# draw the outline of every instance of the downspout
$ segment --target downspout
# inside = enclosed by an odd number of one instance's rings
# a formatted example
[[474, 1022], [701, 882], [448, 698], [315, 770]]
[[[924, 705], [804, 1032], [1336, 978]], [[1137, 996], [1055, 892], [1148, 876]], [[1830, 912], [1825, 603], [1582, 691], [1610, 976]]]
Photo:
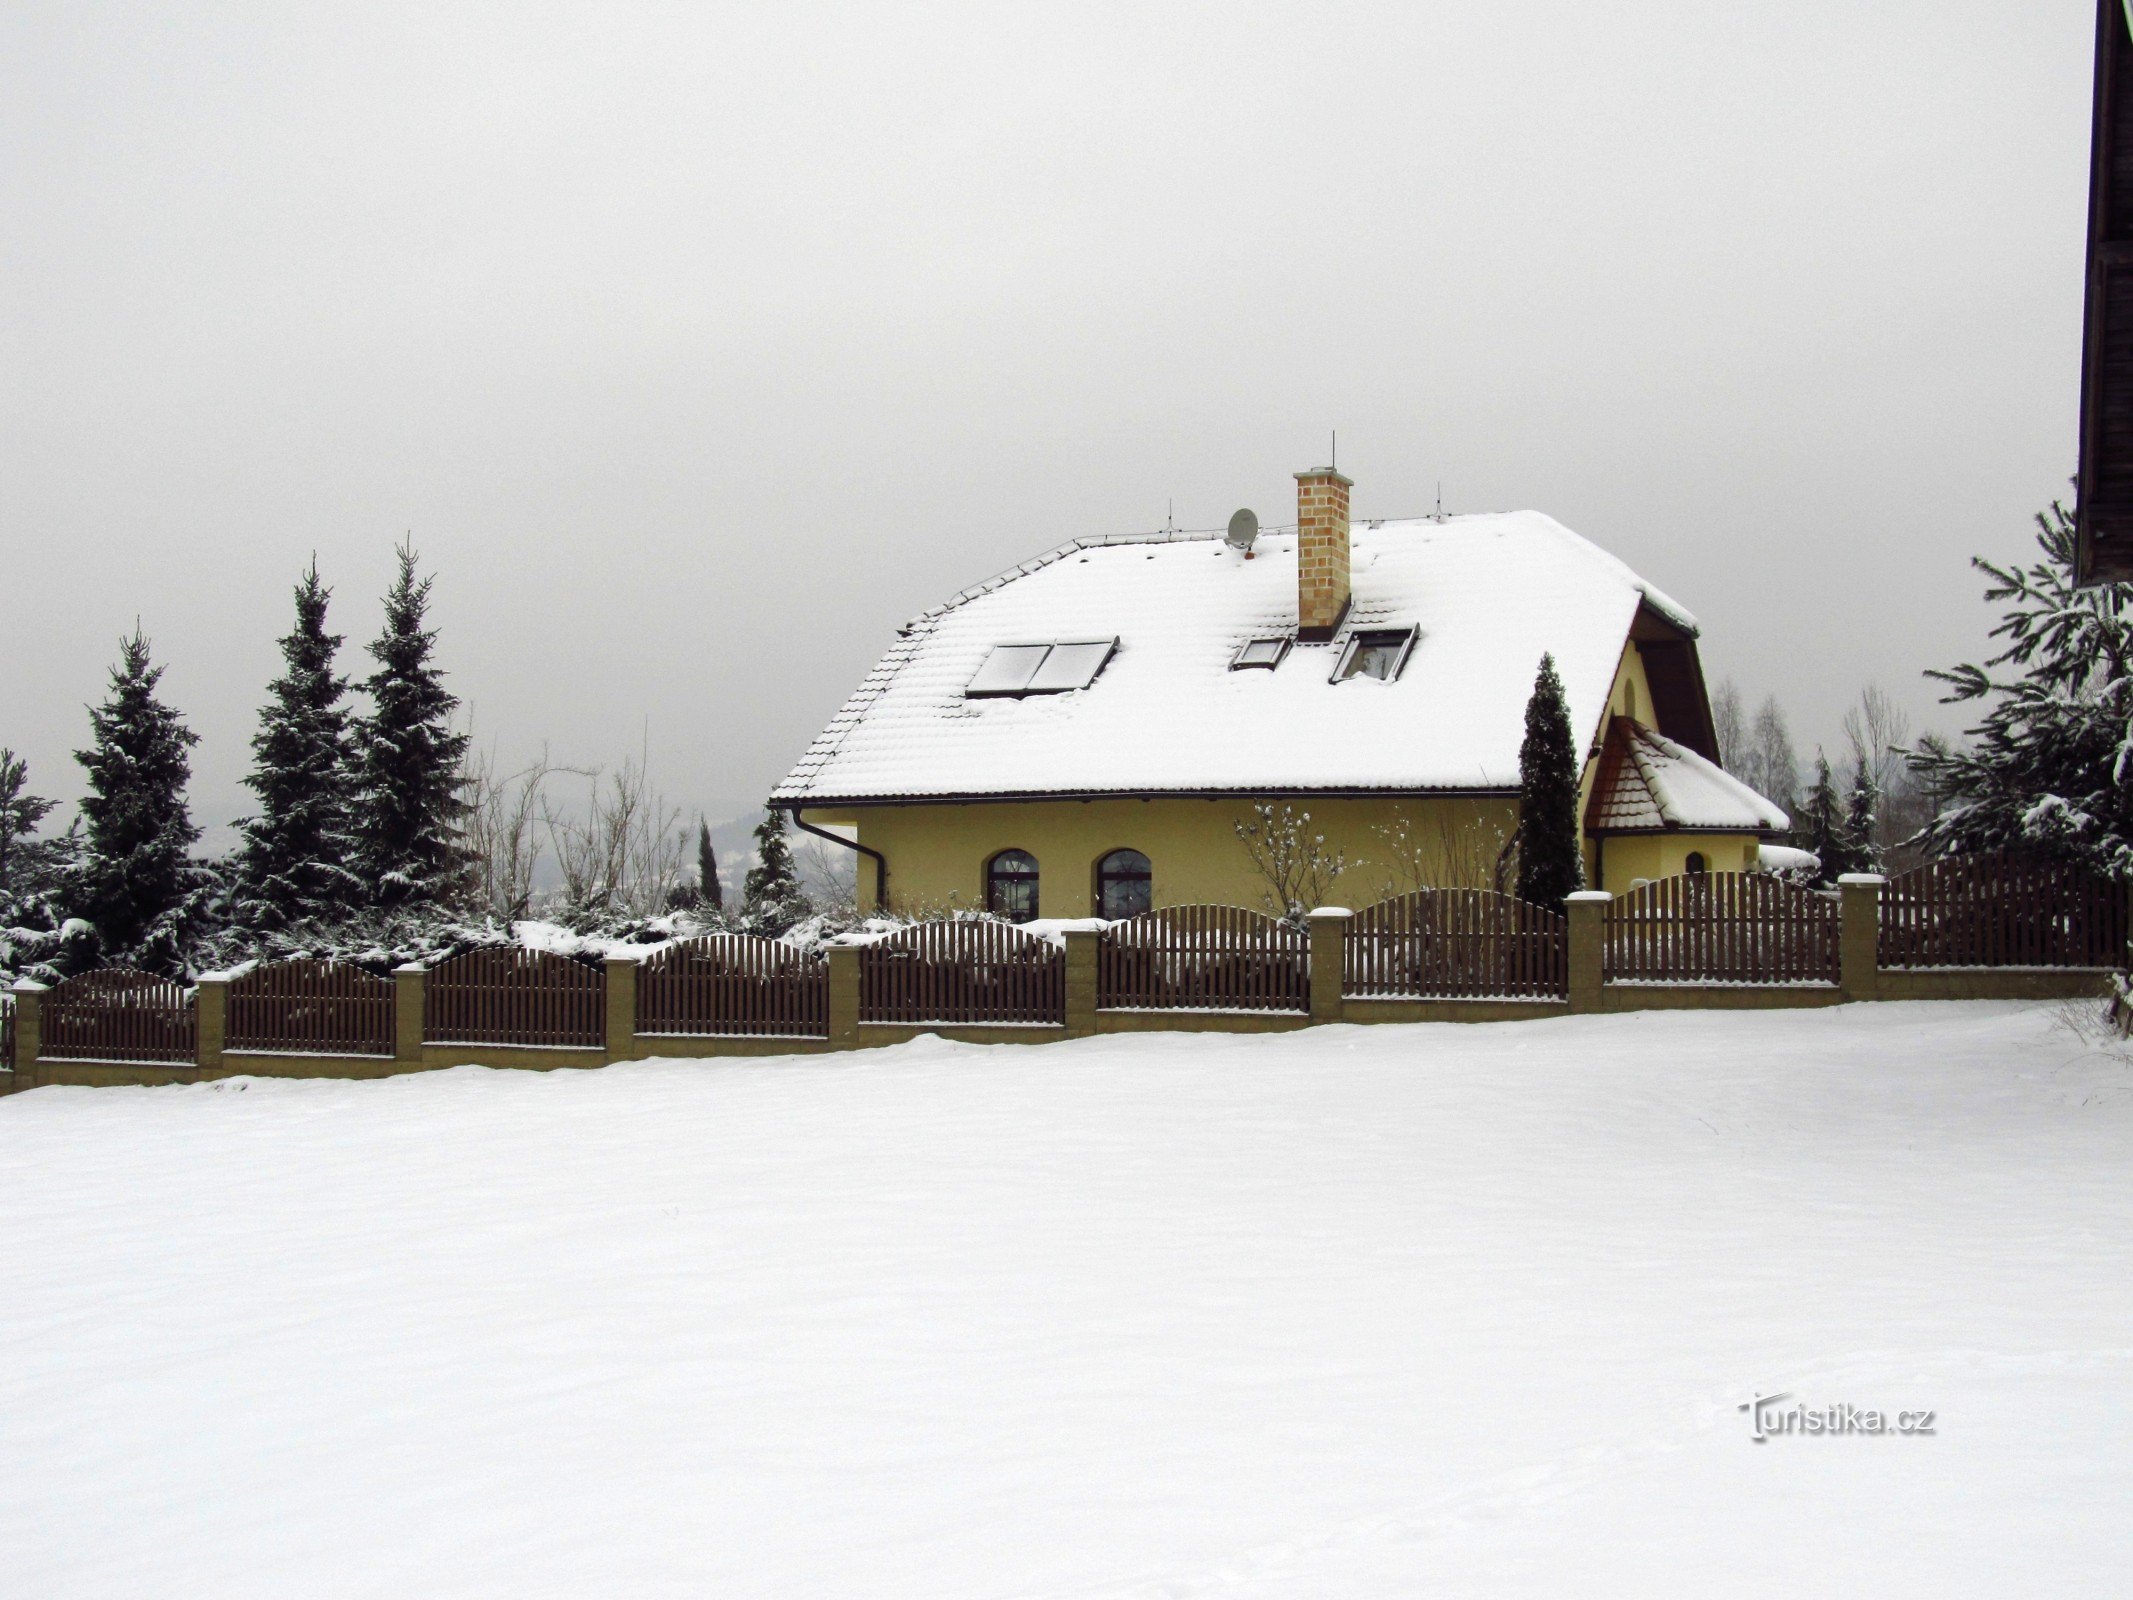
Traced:
[[858, 843], [856, 839], [848, 839], [806, 822], [802, 818], [800, 805], [796, 804], [788, 808], [792, 821], [801, 831], [871, 858], [875, 865], [876, 887], [876, 915], [887, 915], [886, 879], [887, 875], [886, 859], [882, 853]]

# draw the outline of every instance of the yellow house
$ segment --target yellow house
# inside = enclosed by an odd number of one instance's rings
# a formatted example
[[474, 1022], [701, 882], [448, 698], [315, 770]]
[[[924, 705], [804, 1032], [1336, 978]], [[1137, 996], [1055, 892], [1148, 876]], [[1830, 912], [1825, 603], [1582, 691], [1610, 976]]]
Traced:
[[1491, 884], [1515, 827], [1524, 710], [1543, 654], [1553, 655], [1586, 760], [1583, 809], [1588, 877], [1602, 888], [1688, 871], [1753, 868], [1759, 838], [1788, 826], [1782, 811], [1720, 770], [1692, 616], [1613, 557], [1536, 511], [1350, 524], [1348, 479], [1329, 468], [1300, 473], [1297, 524], [1261, 535], [1243, 512], [1226, 536], [1165, 534], [1078, 540], [1021, 565], [914, 619], [771, 796], [801, 826], [859, 850], [861, 908], [925, 914], [984, 908], [1017, 918], [1123, 916], [1156, 905], [1214, 902], [1273, 908], [1285, 898], [1359, 906], [1407, 888]]

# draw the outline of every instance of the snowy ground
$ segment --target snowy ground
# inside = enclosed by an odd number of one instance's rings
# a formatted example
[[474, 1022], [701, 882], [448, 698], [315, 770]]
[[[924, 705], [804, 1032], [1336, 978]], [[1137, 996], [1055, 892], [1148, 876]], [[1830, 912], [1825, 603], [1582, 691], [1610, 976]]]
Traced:
[[[2051, 1009], [1940, 1003], [1781, 1014], [1654, 1014], [1469, 1028], [1322, 1029], [1281, 1038], [1130, 1037], [1024, 1050], [918, 1045], [856, 1057], [532, 1075], [467, 1069], [365, 1084], [248, 1081], [161, 1090], [41, 1090], [0, 1100], [0, 1595], [17, 1596], [1130, 1597], [2123, 1593], [2133, 1524], [2133, 1069], [2055, 1029]], [[1932, 1437], [1785, 1437], [1754, 1445], [1739, 1402], [1782, 1390], [1809, 1404], [1935, 1411]]]

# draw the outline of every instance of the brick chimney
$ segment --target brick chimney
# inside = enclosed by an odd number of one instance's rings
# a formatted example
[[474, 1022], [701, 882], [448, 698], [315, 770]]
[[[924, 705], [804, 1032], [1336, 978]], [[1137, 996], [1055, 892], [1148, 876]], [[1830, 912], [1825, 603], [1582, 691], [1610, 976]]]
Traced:
[[1353, 482], [1330, 466], [1295, 473], [1298, 486], [1298, 537], [1299, 641], [1320, 643], [1330, 639], [1346, 614], [1350, 601], [1350, 550], [1349, 493]]

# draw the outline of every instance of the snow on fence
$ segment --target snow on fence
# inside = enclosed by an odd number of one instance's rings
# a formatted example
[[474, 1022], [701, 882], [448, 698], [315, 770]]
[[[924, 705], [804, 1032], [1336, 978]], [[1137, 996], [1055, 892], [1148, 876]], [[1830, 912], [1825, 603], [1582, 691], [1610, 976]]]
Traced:
[[1064, 951], [1060, 946], [999, 921], [969, 919], [920, 924], [862, 946], [860, 953], [860, 1022], [911, 1024], [1063, 1024], [1065, 1019]]
[[1384, 900], [1355, 914], [1346, 932], [1344, 991], [1350, 997], [1420, 999], [1510, 998], [1561, 999], [1568, 993], [1568, 923], [1561, 913], [1509, 896], [1474, 888], [1421, 889]]
[[826, 961], [822, 953], [755, 936], [727, 934], [688, 939], [658, 951], [641, 965], [637, 981], [634, 1029], [637, 1034], [731, 1036], [827, 1037], [828, 1030], [828, 985]]
[[1657, 880], [1632, 890], [1608, 904], [1605, 917], [1604, 972], [1609, 982], [1737, 983], [1741, 984], [1838, 983], [1840, 978], [1839, 905], [1835, 897], [1805, 890], [1762, 873], [1704, 873]]
[[237, 1051], [391, 1057], [394, 1050], [395, 1005], [393, 984], [345, 961], [294, 959], [257, 966], [232, 980], [227, 993], [226, 1048]]
[[544, 951], [510, 948], [483, 948], [447, 960], [430, 971], [425, 986], [423, 1037], [426, 1043], [546, 1047], [601, 1048], [604, 1043], [605, 971]]
[[1193, 905], [1152, 910], [1106, 928], [1100, 938], [1098, 964], [1098, 1007], [1104, 1009], [1201, 1009], [1298, 1012], [1309, 1010], [1309, 953], [1307, 936], [1291, 925], [1255, 911], [1233, 906]]
[[49, 1059], [191, 1064], [197, 1060], [197, 1021], [194, 1003], [184, 985], [134, 969], [100, 969], [62, 980], [44, 998], [40, 1055]]
[[1892, 968], [2004, 967], [2104, 968], [2124, 965], [2128, 933], [2126, 889], [2088, 870], [2071, 864], [1992, 854], [1934, 860], [1890, 880], [1880, 891], [1879, 965]]
[[0, 1070], [12, 1070], [15, 1056], [15, 1014], [14, 1003], [11, 996], [0, 995]]

